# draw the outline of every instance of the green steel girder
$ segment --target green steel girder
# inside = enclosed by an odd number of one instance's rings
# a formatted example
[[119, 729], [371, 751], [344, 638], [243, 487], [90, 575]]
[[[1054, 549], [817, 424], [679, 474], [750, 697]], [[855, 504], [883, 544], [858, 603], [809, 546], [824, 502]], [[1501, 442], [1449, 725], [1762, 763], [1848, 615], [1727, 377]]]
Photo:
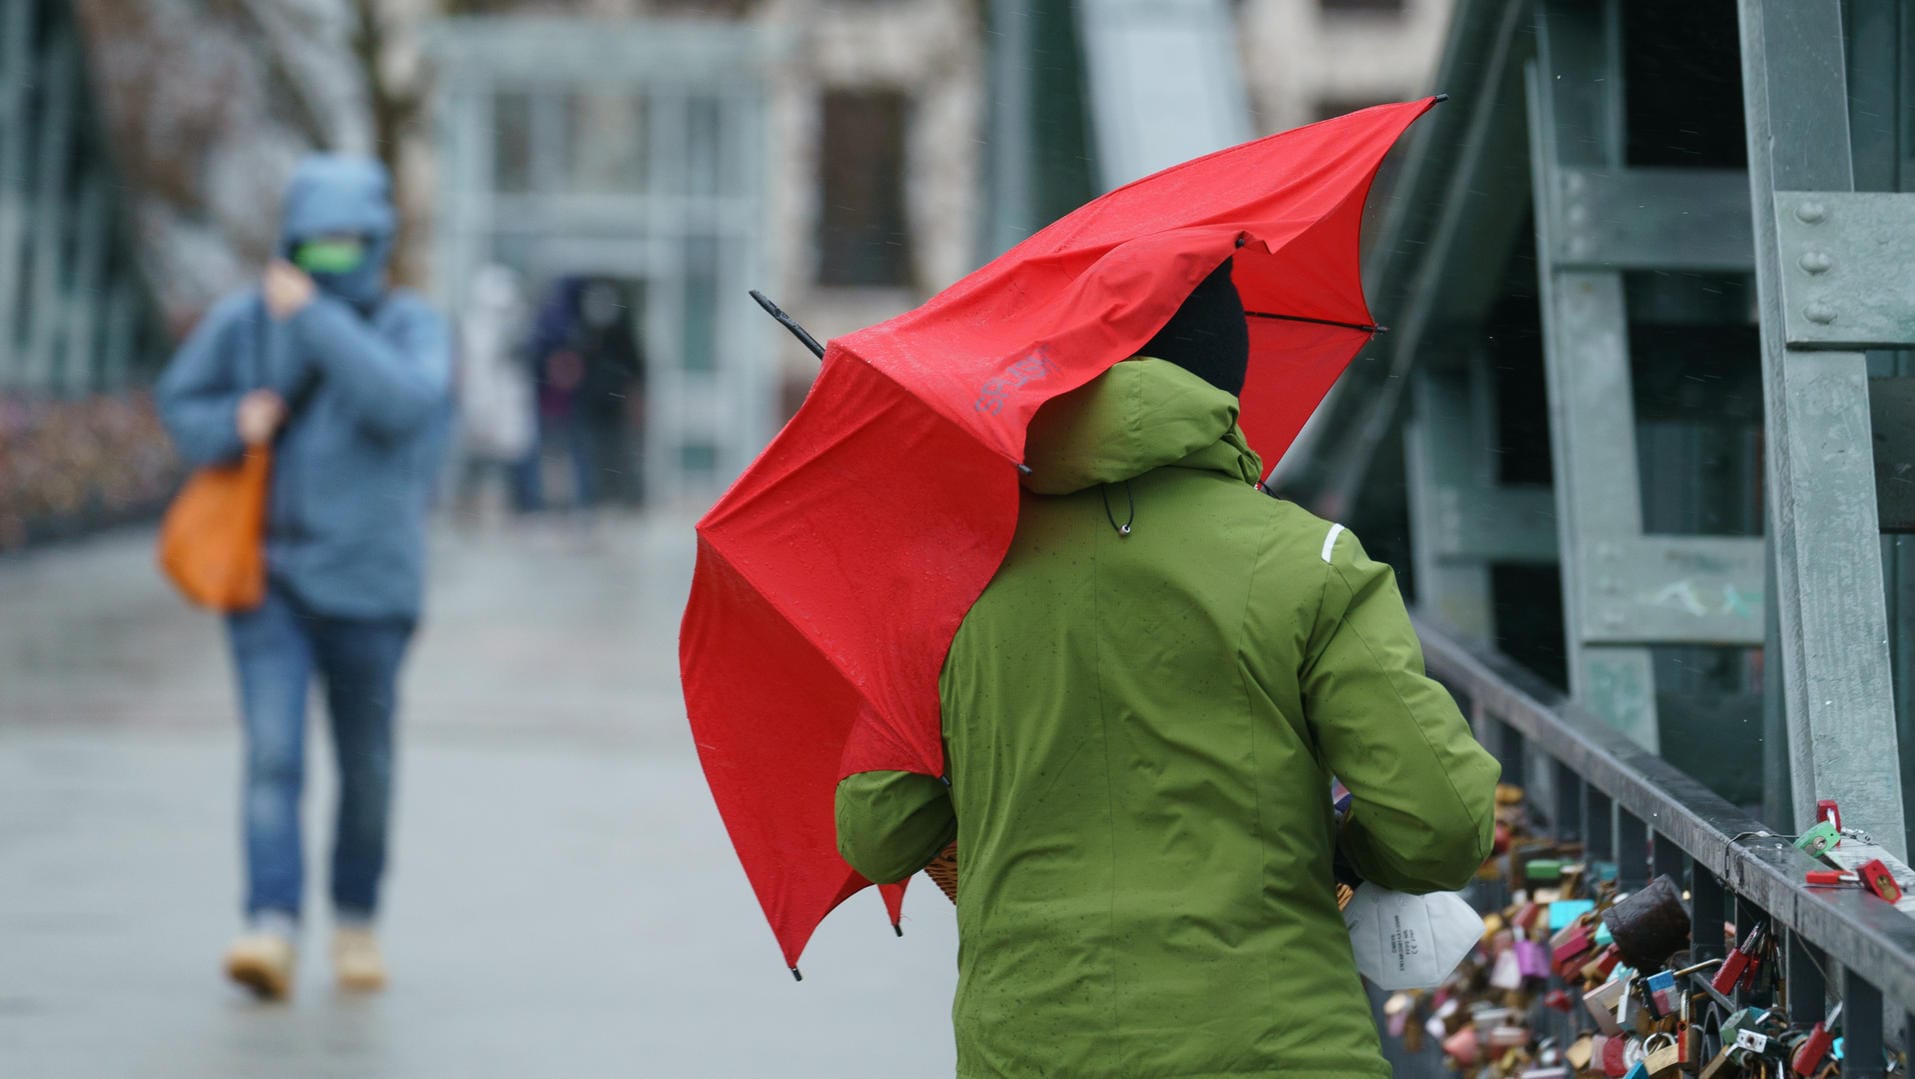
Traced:
[[[1614, 610], [1595, 618], [1598, 600], [1619, 598], [1602, 587], [1593, 562], [1597, 552], [1637, 540], [1642, 534], [1641, 501], [1622, 274], [1613, 268], [1589, 269], [1558, 262], [1554, 253], [1567, 249], [1571, 223], [1564, 169], [1618, 170], [1623, 166], [1622, 76], [1619, 5], [1613, 0], [1596, 6], [1575, 0], [1543, 0], [1537, 12], [1537, 54], [1526, 75], [1540, 290], [1570, 688], [1572, 694], [1648, 750], [1661, 745], [1652, 657], [1647, 648], [1591, 639], [1591, 625], [1608, 625]], [[1630, 591], [1660, 591], [1648, 582], [1637, 582]]]
[[1767, 651], [1780, 670], [1796, 825], [1807, 826], [1818, 798], [1836, 797], [1850, 820], [1901, 857], [1907, 850], [1891, 679], [1865, 362], [1859, 351], [1809, 351], [1791, 346], [1788, 333], [1785, 249], [1775, 211], [1775, 192], [1848, 192], [1853, 182], [1841, 4], [1836, 0], [1737, 0], [1762, 344], [1770, 550], [1775, 574], [1776, 631]]
[[1774, 191], [1773, 210], [1781, 268], [1778, 274], [1787, 347], [1851, 350], [1915, 347], [1915, 277], [1908, 271], [1915, 266], [1915, 194], [1901, 192]]

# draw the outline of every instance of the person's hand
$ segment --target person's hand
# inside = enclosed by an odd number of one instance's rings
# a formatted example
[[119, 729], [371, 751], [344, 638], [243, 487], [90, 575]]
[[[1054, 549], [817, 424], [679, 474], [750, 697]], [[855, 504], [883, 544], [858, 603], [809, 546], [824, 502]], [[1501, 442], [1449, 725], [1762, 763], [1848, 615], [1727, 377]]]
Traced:
[[277, 392], [267, 389], [260, 389], [249, 392], [241, 398], [236, 411], [237, 430], [243, 442], [250, 446], [262, 445], [270, 441], [285, 420], [287, 412], [285, 402]]
[[263, 281], [263, 292], [266, 306], [275, 319], [286, 319], [296, 314], [313, 300], [317, 287], [309, 275], [289, 262], [282, 260], [274, 260], [268, 264]]

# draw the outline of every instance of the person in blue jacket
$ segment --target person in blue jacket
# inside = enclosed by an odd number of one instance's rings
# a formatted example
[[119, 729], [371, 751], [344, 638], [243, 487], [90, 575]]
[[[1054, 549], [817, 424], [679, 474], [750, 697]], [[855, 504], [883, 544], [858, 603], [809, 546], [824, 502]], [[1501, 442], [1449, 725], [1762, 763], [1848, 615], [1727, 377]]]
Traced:
[[274, 459], [265, 535], [269, 586], [263, 606], [226, 616], [244, 729], [245, 929], [224, 956], [227, 975], [268, 999], [291, 991], [304, 886], [300, 818], [306, 699], [315, 676], [323, 684], [341, 781], [330, 869], [334, 974], [345, 989], [375, 990], [387, 977], [372, 929], [386, 862], [397, 678], [422, 605], [427, 511], [450, 391], [450, 339], [446, 321], [418, 296], [387, 287], [386, 266], [396, 227], [386, 170], [372, 159], [324, 154], [300, 162], [285, 192], [281, 250], [258, 286], [227, 297], [211, 310], [176, 354], [156, 387], [157, 406], [181, 454], [193, 467], [236, 461], [246, 445], [271, 443]]

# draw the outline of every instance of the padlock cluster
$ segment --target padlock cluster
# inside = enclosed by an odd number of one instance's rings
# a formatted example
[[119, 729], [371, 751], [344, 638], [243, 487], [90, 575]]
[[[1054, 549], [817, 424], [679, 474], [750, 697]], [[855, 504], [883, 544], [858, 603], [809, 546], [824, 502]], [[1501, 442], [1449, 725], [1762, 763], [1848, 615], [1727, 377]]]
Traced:
[[[1478, 1079], [1648, 1079], [1819, 1078], [1841, 1074], [1840, 1004], [1814, 1026], [1793, 1025], [1779, 1009], [1734, 1005], [1731, 998], [1748, 1001], [1779, 999], [1780, 970], [1775, 938], [1766, 924], [1721, 928], [1727, 958], [1690, 962], [1688, 905], [1679, 883], [1665, 876], [1629, 892], [1619, 887], [1616, 865], [1586, 859], [1581, 848], [1535, 835], [1526, 820], [1523, 791], [1507, 785], [1498, 789], [1495, 851], [1479, 875], [1479, 892], [1508, 895], [1508, 904], [1485, 914], [1482, 942], [1440, 988], [1430, 992], [1396, 993], [1383, 1004], [1385, 1031], [1412, 1054], [1436, 1043], [1456, 1073]], [[1890, 1060], [1891, 1072], [1906, 1070], [1900, 1060]]]

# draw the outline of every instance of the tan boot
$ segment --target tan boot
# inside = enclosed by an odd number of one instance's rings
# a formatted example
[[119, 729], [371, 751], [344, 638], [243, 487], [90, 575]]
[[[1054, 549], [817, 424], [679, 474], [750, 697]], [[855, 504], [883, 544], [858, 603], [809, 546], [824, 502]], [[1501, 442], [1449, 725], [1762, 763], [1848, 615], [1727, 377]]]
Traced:
[[334, 936], [332, 954], [335, 975], [340, 989], [352, 992], [374, 992], [384, 988], [387, 981], [386, 966], [375, 935], [369, 927], [353, 926], [337, 928]]
[[230, 979], [246, 987], [263, 1000], [283, 1000], [291, 994], [294, 981], [296, 950], [292, 940], [280, 933], [254, 931], [243, 934], [230, 945], [224, 957], [224, 971]]

